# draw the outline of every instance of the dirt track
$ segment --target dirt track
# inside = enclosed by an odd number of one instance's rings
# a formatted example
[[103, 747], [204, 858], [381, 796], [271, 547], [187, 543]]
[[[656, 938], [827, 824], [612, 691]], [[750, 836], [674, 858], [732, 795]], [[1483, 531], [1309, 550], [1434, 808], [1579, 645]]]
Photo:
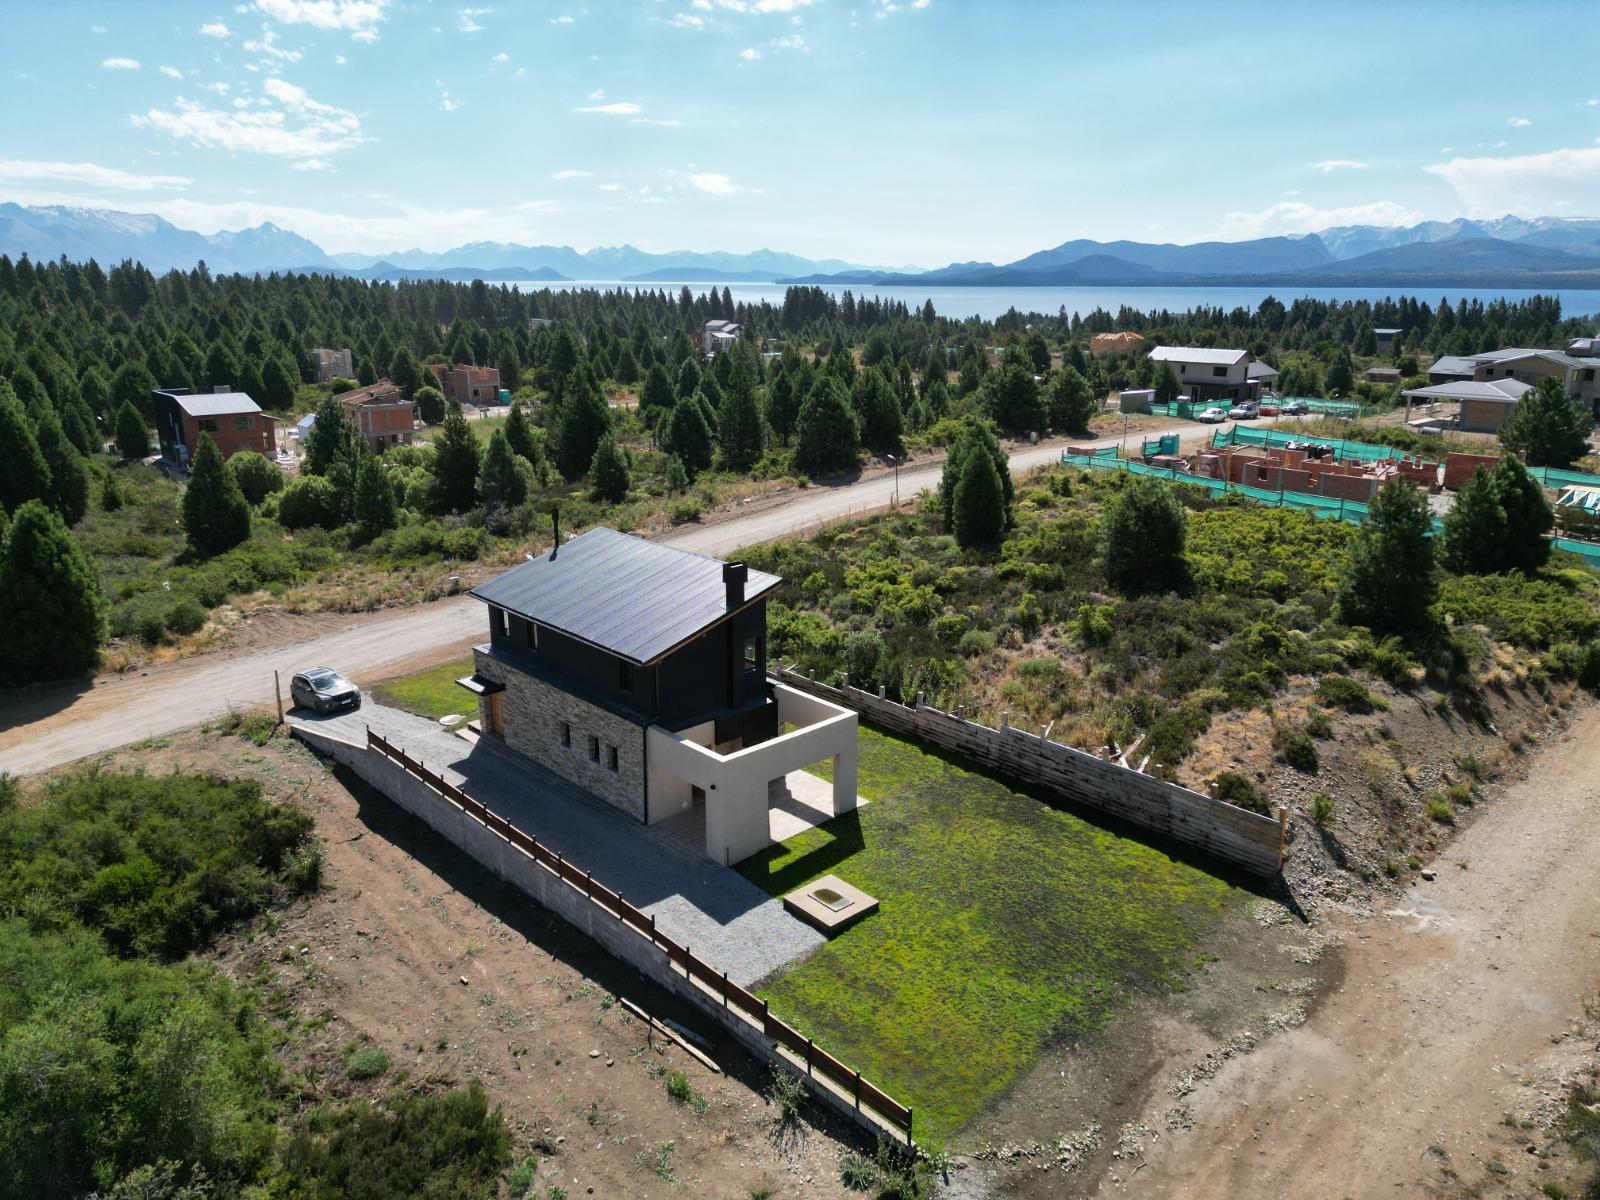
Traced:
[[[1385, 915], [1351, 928], [1342, 948], [1343, 979], [1301, 1026], [1232, 1061], [1189, 1099], [1194, 1127], [1145, 1149], [1146, 1169], [1127, 1162], [1101, 1180], [1095, 1195], [1207, 1198], [1305, 1196], [1362, 1198], [1454, 1194], [1462, 1187], [1529, 1194], [1537, 1160], [1517, 1147], [1503, 1119], [1560, 1090], [1550, 1080], [1550, 1063], [1593, 1051], [1593, 1036], [1578, 1044], [1584, 1004], [1600, 986], [1600, 708], [1591, 707], [1538, 753], [1526, 778], [1511, 785], [1456, 839], [1436, 865], [1437, 880], [1421, 883]], [[1143, 1119], [1155, 1129], [1174, 1099], [1158, 1089]]]

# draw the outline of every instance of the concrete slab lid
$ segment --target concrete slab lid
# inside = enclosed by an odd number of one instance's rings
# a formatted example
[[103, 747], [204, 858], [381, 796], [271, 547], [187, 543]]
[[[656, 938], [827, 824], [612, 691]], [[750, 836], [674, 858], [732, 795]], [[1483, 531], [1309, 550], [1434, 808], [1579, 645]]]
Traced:
[[842, 931], [877, 910], [880, 902], [836, 875], [827, 875], [787, 894], [783, 899], [785, 908], [829, 936]]

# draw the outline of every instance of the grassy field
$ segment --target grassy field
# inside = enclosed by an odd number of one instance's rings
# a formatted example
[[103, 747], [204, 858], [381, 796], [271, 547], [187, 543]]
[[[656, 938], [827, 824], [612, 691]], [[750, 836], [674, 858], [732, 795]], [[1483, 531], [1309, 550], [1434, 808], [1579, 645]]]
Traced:
[[467, 657], [381, 685], [373, 691], [374, 698], [380, 703], [435, 720], [454, 713], [472, 716], [476, 708], [474, 698], [455, 683], [456, 679], [474, 672], [474, 659]]
[[1136, 994], [1180, 987], [1205, 932], [1248, 893], [1165, 854], [1058, 811], [903, 740], [862, 728], [860, 790], [870, 805], [774, 847], [737, 868], [773, 896], [833, 872], [881, 900], [882, 908], [763, 989], [774, 1010], [914, 1108], [918, 1140], [939, 1145], [1003, 1092], [1053, 1038], [1075, 1039], [1097, 1028], [1117, 1006]]

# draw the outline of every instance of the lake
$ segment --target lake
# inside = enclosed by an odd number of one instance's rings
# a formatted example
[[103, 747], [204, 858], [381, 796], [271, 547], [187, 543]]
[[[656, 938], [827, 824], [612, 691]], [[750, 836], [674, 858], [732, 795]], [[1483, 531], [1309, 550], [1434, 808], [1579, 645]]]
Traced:
[[[851, 290], [856, 296], [873, 295], [901, 300], [914, 310], [930, 299], [939, 315], [959, 320], [973, 315], [989, 321], [1014, 308], [1021, 312], [1087, 314], [1099, 307], [1114, 315], [1123, 304], [1143, 312], [1163, 309], [1178, 312], [1199, 306], [1254, 309], [1266, 297], [1275, 296], [1286, 305], [1301, 297], [1337, 302], [1416, 296], [1435, 306], [1442, 294], [1454, 302], [1464, 297], [1469, 301], [1522, 300], [1538, 295], [1560, 296], [1564, 316], [1578, 316], [1600, 313], [1600, 289], [1450, 289], [1257, 286], [1199, 287], [945, 287], [818, 285], [837, 296]], [[616, 281], [549, 282], [486, 280], [491, 285], [502, 284], [521, 290], [619, 289], [662, 290], [675, 295], [684, 283], [641, 284]], [[742, 282], [689, 284], [695, 294], [726, 287], [736, 302], [782, 304], [787, 284]]]

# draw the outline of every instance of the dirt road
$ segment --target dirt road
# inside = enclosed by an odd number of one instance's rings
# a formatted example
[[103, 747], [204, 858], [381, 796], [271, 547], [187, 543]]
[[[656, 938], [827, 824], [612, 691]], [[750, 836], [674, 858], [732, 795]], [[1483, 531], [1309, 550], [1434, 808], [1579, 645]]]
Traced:
[[[1547, 1060], [1594, 1048], [1572, 1042], [1586, 999], [1600, 990], [1600, 708], [1592, 707], [1539, 752], [1526, 779], [1511, 785], [1455, 840], [1437, 864], [1437, 880], [1421, 883], [1385, 915], [1352, 928], [1342, 950], [1344, 978], [1300, 1027], [1267, 1040], [1254, 1053], [1234, 1059], [1189, 1099], [1194, 1126], [1145, 1150], [1148, 1168], [1104, 1178], [1094, 1195], [1213, 1198], [1420, 1196], [1462, 1187], [1528, 1194], [1538, 1161], [1515, 1145], [1503, 1117], [1524, 1110], [1544, 1077]], [[1143, 1119], [1155, 1129], [1174, 1101], [1158, 1091]]]
[[[228, 657], [227, 651], [181, 660], [132, 677], [97, 679], [91, 688], [31, 690], [0, 702], [0, 772], [27, 774], [213, 719], [231, 708], [273, 701], [272, 670], [288, 675], [309, 665], [332, 665], [361, 683], [424, 653], [436, 650], [440, 661], [482, 637], [485, 619], [478, 602], [461, 597], [412, 608], [329, 620], [327, 632], [275, 648]], [[701, 526], [686, 526], [660, 539], [668, 544], [711, 555], [726, 555], [739, 547], [771, 540], [861, 511], [890, 504], [897, 484], [892, 473], [866, 477], [851, 483], [797, 490], [781, 503]], [[1010, 460], [1014, 475], [1059, 461], [1062, 443], [1016, 449]], [[942, 463], [934, 461], [899, 473], [901, 501], [912, 499], [921, 488], [936, 487]], [[1174, 432], [1192, 442], [1211, 437], [1211, 428], [1184, 421], [1132, 436], [1152, 438]], [[1119, 439], [1105, 438], [1091, 444], [1111, 445]]]

